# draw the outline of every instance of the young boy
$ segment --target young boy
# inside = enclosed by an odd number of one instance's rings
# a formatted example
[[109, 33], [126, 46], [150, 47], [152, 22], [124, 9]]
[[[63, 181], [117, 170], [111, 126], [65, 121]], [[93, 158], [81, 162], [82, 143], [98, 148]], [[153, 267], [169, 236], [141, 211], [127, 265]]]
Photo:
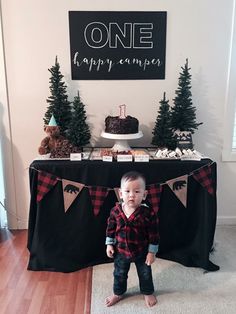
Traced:
[[122, 204], [117, 203], [115, 207], [111, 210], [106, 232], [106, 243], [107, 247], [106, 252], [109, 258], [114, 258], [114, 275], [113, 294], [105, 299], [106, 306], [111, 306], [120, 301], [127, 288], [127, 280], [131, 262], [135, 263], [139, 279], [140, 291], [144, 296], [147, 307], [151, 307], [157, 303], [157, 299], [153, 293], [154, 289], [152, 277], [151, 265], [154, 261], [158, 248], [159, 239], [157, 217], [155, 213], [145, 204], [141, 202], [146, 199], [147, 192], [145, 189], [145, 179], [142, 174], [132, 171], [125, 174], [121, 179], [121, 186], [119, 192], [120, 197], [122, 200]]

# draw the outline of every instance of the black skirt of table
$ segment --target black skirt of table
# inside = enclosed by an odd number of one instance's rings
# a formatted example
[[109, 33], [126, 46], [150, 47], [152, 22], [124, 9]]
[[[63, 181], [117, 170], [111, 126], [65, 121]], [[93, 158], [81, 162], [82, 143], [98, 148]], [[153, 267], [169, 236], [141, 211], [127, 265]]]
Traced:
[[[121, 176], [126, 172], [132, 170], [140, 171], [146, 176], [147, 184], [158, 183], [163, 183], [170, 179], [187, 174], [211, 162], [208, 158], [200, 161], [154, 160], [147, 163], [143, 162], [112, 162], [92, 161], [46, 160], [34, 161], [30, 166], [30, 187], [31, 195], [28, 234], [28, 247], [30, 254], [28, 269], [49, 271], [72, 272], [93, 265], [110, 262], [105, 253], [105, 236], [106, 224], [110, 210], [117, 201], [114, 191], [109, 192], [97, 216], [94, 215], [88, 189], [84, 188], [65, 214], [61, 180], [52, 188], [40, 202], [36, 202], [38, 173], [35, 169], [46, 171], [61, 178], [82, 183], [88, 186], [103, 186], [111, 188], [119, 187]], [[211, 195], [190, 175], [188, 181], [187, 209], [179, 201], [167, 185], [163, 185], [159, 214], [160, 224], [160, 245], [158, 257], [174, 261], [187, 266], [198, 267], [211, 271], [219, 270], [218, 266], [212, 263], [209, 259], [213, 244], [216, 221], [216, 194]], [[212, 163], [212, 171], [214, 188], [216, 189], [216, 164]]]

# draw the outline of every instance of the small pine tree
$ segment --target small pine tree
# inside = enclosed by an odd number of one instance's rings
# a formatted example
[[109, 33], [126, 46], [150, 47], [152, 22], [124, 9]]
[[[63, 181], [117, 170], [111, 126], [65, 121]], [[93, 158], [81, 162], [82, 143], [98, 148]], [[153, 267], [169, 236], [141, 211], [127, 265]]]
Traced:
[[51, 74], [50, 81], [50, 87], [51, 95], [46, 100], [49, 105], [45, 114], [44, 123], [46, 126], [49, 122], [52, 115], [53, 114], [57, 123], [60, 128], [60, 133], [65, 136], [71, 117], [71, 107], [66, 91], [66, 85], [62, 80], [64, 76], [60, 73], [60, 66], [56, 57], [55, 61], [55, 65], [48, 69]]
[[78, 90], [78, 95], [74, 97], [73, 105], [72, 106], [72, 116], [71, 121], [69, 125], [68, 132], [68, 136], [67, 136], [71, 143], [75, 145], [75, 146], [82, 147], [89, 143], [91, 136], [90, 130], [88, 125], [86, 122], [86, 115], [85, 106], [82, 102]]
[[197, 127], [203, 123], [196, 123], [196, 108], [192, 105], [191, 82], [191, 78], [190, 69], [188, 66], [188, 59], [186, 59], [185, 67], [181, 67], [182, 71], [179, 78], [177, 91], [175, 91], [176, 97], [172, 100], [174, 101], [174, 105], [172, 108], [171, 120], [172, 126], [174, 130], [187, 131], [194, 133], [194, 130], [199, 128]]
[[165, 92], [164, 91], [163, 99], [159, 102], [160, 104], [158, 115], [156, 119], [155, 126], [152, 132], [153, 136], [151, 144], [155, 145], [162, 148], [174, 149], [176, 146], [176, 142], [173, 136], [173, 132], [171, 126], [171, 115], [170, 111], [169, 100], [166, 100]]

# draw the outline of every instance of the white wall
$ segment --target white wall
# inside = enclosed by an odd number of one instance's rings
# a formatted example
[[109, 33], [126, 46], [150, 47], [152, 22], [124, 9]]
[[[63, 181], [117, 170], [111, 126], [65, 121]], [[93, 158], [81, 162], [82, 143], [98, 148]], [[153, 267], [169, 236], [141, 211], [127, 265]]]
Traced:
[[[8, 219], [9, 225], [13, 228], [18, 228], [18, 216], [17, 212], [15, 188], [14, 172], [14, 168], [12, 148], [12, 139], [10, 125], [10, 117], [8, 96], [7, 87], [7, 81], [5, 64], [4, 45], [2, 25], [2, 21], [1, 6], [0, 7], [0, 151], [1, 155], [0, 162], [0, 193], [1, 201], [5, 206], [8, 210]], [[0, 220], [1, 218], [0, 226], [4, 226], [6, 215], [5, 211], [1, 207]], [[24, 212], [24, 217], [26, 216]]]
[[[104, 119], [107, 114], [118, 114], [118, 104], [126, 103], [128, 109], [128, 113], [138, 118], [141, 124], [141, 128], [145, 134], [144, 138], [130, 144], [137, 145], [149, 145], [151, 140], [151, 132], [154, 125], [159, 102], [165, 90], [170, 100], [174, 97], [174, 92], [177, 86], [180, 68], [188, 56], [191, 67], [193, 102], [197, 109], [197, 119], [204, 122], [194, 136], [195, 148], [209, 156], [218, 163], [218, 216], [229, 222], [236, 221], [236, 216], [234, 208], [234, 194], [236, 163], [221, 163], [221, 156], [223, 133], [222, 129], [226, 94], [232, 17], [233, 0], [201, 0], [197, 1], [185, 0], [146, 0], [126, 1], [102, 0], [98, 1], [72, 0], [62, 1], [2, 0], [3, 31], [4, 35], [9, 98], [10, 119], [12, 134], [12, 146], [14, 163], [18, 219], [16, 223], [19, 228], [27, 227], [27, 221], [29, 202], [28, 168], [31, 161], [37, 154], [37, 149], [41, 140], [45, 135], [43, 131], [43, 117], [47, 108], [46, 99], [49, 95], [49, 73], [47, 69], [52, 66], [57, 54], [68, 88], [69, 97], [71, 101], [79, 88], [83, 101], [86, 105], [86, 109], [93, 136], [93, 144], [100, 145], [111, 145], [110, 140], [101, 140], [100, 135], [104, 125]], [[75, 10], [146, 11], [167, 10], [166, 80], [105, 81], [70, 81], [70, 56], [68, 18], [68, 10]]]

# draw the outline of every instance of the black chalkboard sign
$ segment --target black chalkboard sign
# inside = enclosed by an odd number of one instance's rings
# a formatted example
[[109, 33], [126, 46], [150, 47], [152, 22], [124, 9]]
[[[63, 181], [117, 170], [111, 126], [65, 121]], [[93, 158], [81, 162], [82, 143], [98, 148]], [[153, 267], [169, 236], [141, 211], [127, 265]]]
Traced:
[[145, 79], [165, 79], [165, 74], [166, 33], [166, 21], [167, 13], [162, 11], [158, 12], [120, 12], [100, 11], [96, 12], [88, 11], [69, 11], [69, 18], [70, 42], [71, 64], [72, 80], [114, 80]]

